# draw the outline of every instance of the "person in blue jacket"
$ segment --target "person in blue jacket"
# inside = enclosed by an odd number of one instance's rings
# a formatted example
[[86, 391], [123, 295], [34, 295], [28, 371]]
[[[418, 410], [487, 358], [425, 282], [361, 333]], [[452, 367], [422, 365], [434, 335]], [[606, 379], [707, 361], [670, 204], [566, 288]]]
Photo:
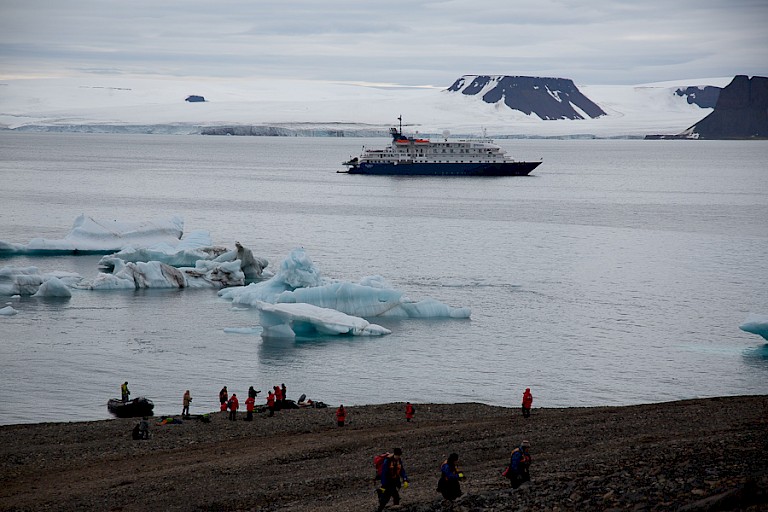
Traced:
[[531, 461], [531, 457], [529, 452], [530, 444], [529, 442], [525, 440], [521, 442], [520, 446], [512, 451], [510, 463], [507, 475], [513, 488], [517, 488], [523, 483], [530, 480], [529, 468]]
[[441, 493], [444, 499], [452, 501], [458, 498], [463, 494], [460, 487], [460, 481], [463, 477], [463, 474], [459, 472], [457, 465], [459, 457], [457, 453], [451, 453], [441, 466], [441, 476], [436, 490]]
[[399, 505], [400, 499], [399, 490], [401, 486], [401, 481], [404, 489], [408, 488], [408, 477], [402, 461], [402, 450], [399, 448], [395, 448], [391, 457], [387, 457], [384, 462], [381, 474], [381, 485], [378, 491], [379, 503], [378, 512], [383, 511], [391, 497], [394, 505]]

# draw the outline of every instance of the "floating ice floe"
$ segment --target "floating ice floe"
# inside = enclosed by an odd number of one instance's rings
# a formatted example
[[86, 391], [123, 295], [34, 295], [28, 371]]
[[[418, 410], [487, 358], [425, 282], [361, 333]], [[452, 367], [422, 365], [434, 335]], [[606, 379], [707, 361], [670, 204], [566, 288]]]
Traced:
[[472, 311], [468, 308], [456, 308], [448, 306], [430, 298], [420, 301], [412, 301], [401, 292], [393, 289], [381, 276], [373, 276], [363, 279], [360, 284], [345, 282], [329, 282], [323, 278], [303, 249], [294, 249], [282, 263], [279, 272], [269, 280], [239, 288], [231, 288], [218, 292], [221, 297], [232, 300], [233, 304], [257, 307], [263, 302], [275, 304], [308, 304], [337, 311], [349, 315], [360, 317], [434, 318], [469, 318]]
[[98, 254], [119, 251], [131, 245], [147, 247], [163, 243], [176, 245], [183, 234], [183, 220], [178, 217], [164, 220], [133, 222], [122, 222], [115, 220], [99, 221], [82, 214], [75, 219], [71, 232], [60, 240], [51, 240], [40, 238], [32, 239], [27, 245], [0, 241], [0, 253], [28, 254], [32, 255], [71, 254]]
[[263, 302], [257, 302], [253, 305], [259, 310], [263, 338], [287, 338], [292, 339], [297, 336], [330, 335], [341, 335], [372, 336], [390, 334], [390, 330], [378, 325], [370, 323], [364, 319], [348, 315], [332, 309], [318, 307], [310, 304], [270, 304]]
[[209, 232], [201, 230], [196, 230], [185, 234], [181, 239], [171, 243], [164, 241], [150, 246], [144, 241], [142, 246], [137, 242], [132, 243], [118, 252], [103, 257], [98, 264], [103, 268], [114, 268], [114, 259], [119, 259], [125, 262], [141, 262], [158, 261], [175, 267], [192, 266], [199, 260], [213, 260], [228, 252], [227, 248], [213, 245]]
[[0, 308], [0, 316], [11, 316], [15, 315], [19, 312], [11, 306], [5, 306], [7, 307]]
[[201, 288], [221, 288], [231, 286], [242, 286], [245, 281], [245, 277], [241, 269], [239, 260], [228, 262], [218, 262], [202, 260], [197, 261], [194, 268], [177, 268], [159, 261], [128, 263], [114, 259], [114, 273], [101, 273], [90, 282], [78, 285], [78, 287], [94, 290], [138, 289]]
[[740, 330], [761, 336], [768, 341], [768, 315], [749, 314], [743, 324], [739, 326]]
[[[41, 273], [37, 267], [17, 267], [7, 266], [0, 269], [0, 295], [6, 295], [10, 296], [19, 295], [36, 295], [43, 284], [50, 280], [55, 279], [58, 283], [50, 285], [50, 289], [44, 290], [43, 295], [52, 296], [47, 294], [63, 293], [60, 284], [66, 288], [74, 286], [83, 279], [79, 274], [65, 272]], [[57, 295], [60, 297], [64, 295]]]
[[70, 289], [63, 281], [56, 277], [52, 277], [42, 283], [33, 297], [44, 298], [71, 298], [72, 294]]

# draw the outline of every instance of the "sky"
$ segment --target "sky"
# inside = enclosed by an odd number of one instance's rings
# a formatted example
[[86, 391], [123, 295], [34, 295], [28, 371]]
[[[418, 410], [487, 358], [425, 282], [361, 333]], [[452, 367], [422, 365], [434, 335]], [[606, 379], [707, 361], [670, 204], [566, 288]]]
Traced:
[[0, 79], [94, 75], [118, 75], [236, 80], [258, 77], [447, 86], [463, 74], [552, 76], [572, 79], [578, 84], [637, 84], [687, 78], [768, 75], [768, 0], [493, 0], [483, 1], [451, 0], [373, 1], [261, 0], [0, 0]]

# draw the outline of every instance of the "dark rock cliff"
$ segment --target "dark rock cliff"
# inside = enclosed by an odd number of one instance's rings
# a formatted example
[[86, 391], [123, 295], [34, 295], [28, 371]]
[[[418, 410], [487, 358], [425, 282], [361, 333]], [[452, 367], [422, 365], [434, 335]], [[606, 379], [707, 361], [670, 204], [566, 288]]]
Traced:
[[446, 90], [472, 96], [481, 94], [484, 102], [493, 104], [503, 101], [506, 106], [529, 115], [534, 114], [544, 120], [569, 119], [584, 119], [584, 114], [591, 118], [596, 118], [607, 114], [601, 108], [580, 92], [571, 79], [515, 76], [463, 75]]
[[713, 112], [685, 131], [690, 136], [706, 139], [737, 139], [768, 138], [768, 77], [755, 76], [750, 78], [745, 75], [737, 75], [720, 93], [717, 103]]
[[713, 108], [715, 107], [720, 94], [721, 88], [713, 86], [704, 86], [702, 87], [690, 86], [684, 89], [677, 89], [674, 93], [681, 97], [685, 96], [688, 104], [695, 104], [702, 108]]

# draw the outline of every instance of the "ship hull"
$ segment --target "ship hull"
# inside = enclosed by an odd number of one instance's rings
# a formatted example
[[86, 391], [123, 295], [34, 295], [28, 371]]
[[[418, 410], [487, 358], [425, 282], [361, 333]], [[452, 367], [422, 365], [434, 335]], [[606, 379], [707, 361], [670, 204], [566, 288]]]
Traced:
[[363, 162], [365, 163], [351, 165], [347, 171], [338, 171], [353, 174], [408, 176], [526, 176], [536, 168], [542, 162], [514, 162], [492, 163], [375, 163]]

